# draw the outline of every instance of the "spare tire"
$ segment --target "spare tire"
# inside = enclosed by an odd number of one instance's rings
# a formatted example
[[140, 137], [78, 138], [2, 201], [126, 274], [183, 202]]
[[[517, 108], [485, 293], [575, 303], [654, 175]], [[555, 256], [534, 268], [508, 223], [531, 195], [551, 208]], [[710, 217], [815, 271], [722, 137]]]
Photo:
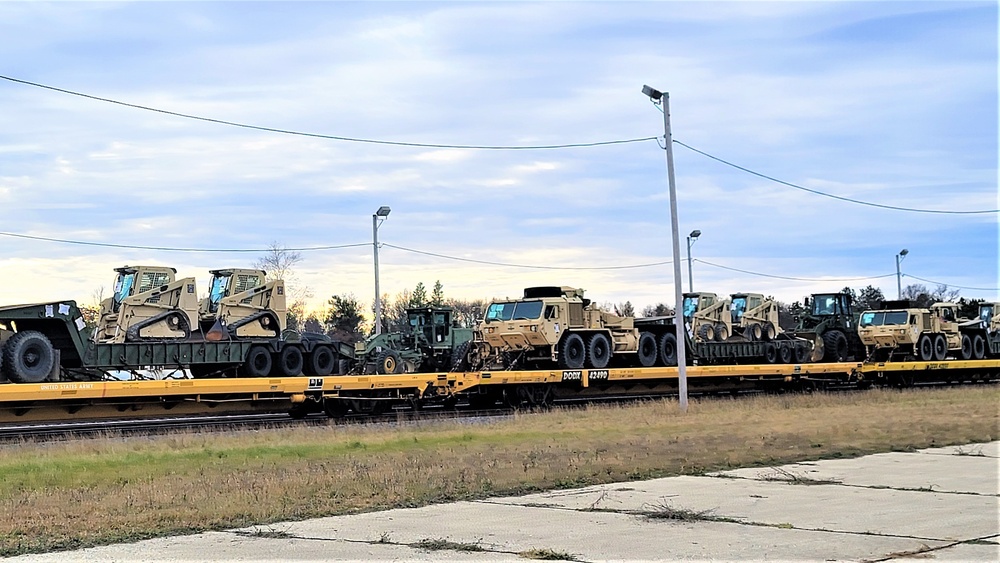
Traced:
[[14, 334], [7, 342], [3, 350], [3, 367], [7, 376], [11, 381], [23, 383], [38, 383], [44, 381], [52, 371], [54, 363], [55, 353], [54, 348], [48, 338], [39, 331], [25, 331]]

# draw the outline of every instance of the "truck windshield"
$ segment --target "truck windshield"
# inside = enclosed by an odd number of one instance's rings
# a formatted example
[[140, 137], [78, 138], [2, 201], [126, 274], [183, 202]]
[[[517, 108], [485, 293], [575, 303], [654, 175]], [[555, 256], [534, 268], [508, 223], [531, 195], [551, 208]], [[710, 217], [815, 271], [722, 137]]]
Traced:
[[486, 320], [501, 320], [536, 319], [540, 317], [543, 305], [541, 301], [521, 301], [523, 302], [503, 303], [494, 303], [489, 306], [486, 316]]
[[894, 311], [884, 312], [880, 311], [878, 312], [865, 312], [860, 319], [860, 323], [861, 327], [870, 326], [899, 325], [903, 325], [907, 324], [908, 314], [906, 311]]
[[832, 295], [815, 295], [813, 302], [813, 310], [812, 314], [815, 316], [832, 315], [836, 314], [836, 296]]

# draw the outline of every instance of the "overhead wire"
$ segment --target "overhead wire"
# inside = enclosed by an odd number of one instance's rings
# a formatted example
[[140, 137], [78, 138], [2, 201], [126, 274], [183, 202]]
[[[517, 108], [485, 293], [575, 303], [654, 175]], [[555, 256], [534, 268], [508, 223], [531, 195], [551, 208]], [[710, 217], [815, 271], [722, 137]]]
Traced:
[[657, 137], [646, 137], [592, 142], [540, 145], [490, 145], [429, 143], [394, 141], [313, 133], [300, 131], [254, 125], [231, 121], [194, 115], [120, 101], [6, 76], [0, 74], [0, 79], [12, 82], [121, 106], [194, 120], [254, 130], [291, 135], [358, 143], [425, 148], [493, 150], [535, 150], [581, 148], [623, 144], [655, 140]]
[[[194, 248], [134, 245], [75, 240], [22, 234], [18, 233], [0, 232], [0, 236], [59, 243], [85, 246], [140, 250], [146, 250], [176, 252], [232, 253], [268, 252], [273, 249], [267, 248]], [[313, 251], [339, 249], [365, 246], [369, 246], [373, 243], [355, 243], [353, 244], [316, 246], [308, 247], [282, 247], [282, 250], [291, 251]]]
[[639, 264], [616, 266], [592, 267], [548, 266], [531, 265], [490, 261], [460, 257], [436, 253], [384, 243], [381, 245], [387, 247], [407, 252], [446, 259], [450, 260], [502, 267], [511, 267], [544, 270], [614, 270], [633, 269], [672, 264], [671, 260], [665, 261]]
[[784, 276], [757, 272], [723, 265], [707, 261], [702, 259], [694, 258], [693, 261], [708, 265], [714, 267], [761, 277], [797, 281], [819, 282], [840, 281], [856, 281], [885, 278], [895, 276], [895, 273], [873, 276], [852, 277], [842, 278], [807, 278]]
[[990, 288], [982, 287], [974, 287], [951, 284], [923, 278], [910, 274], [902, 273], [901, 276], [915, 279], [921, 281], [938, 285], [962, 289], [986, 291], [998, 291], [1000, 288], [994, 287]]

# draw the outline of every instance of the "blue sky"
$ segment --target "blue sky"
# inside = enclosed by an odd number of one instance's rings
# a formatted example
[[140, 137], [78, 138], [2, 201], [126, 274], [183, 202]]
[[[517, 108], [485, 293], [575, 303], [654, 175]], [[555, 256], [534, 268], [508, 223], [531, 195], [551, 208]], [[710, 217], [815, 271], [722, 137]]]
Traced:
[[[887, 205], [940, 210], [998, 209], [998, 4], [949, 2], [611, 3], [42, 3], [0, 2], [0, 75], [130, 103], [246, 124], [330, 135], [433, 144], [530, 145], [585, 143], [662, 135], [662, 115], [640, 92], [643, 83], [670, 92], [673, 138], [723, 159], [794, 184], [844, 197]], [[351, 143], [230, 127], [115, 105], [0, 80], [0, 232], [113, 244], [199, 248], [307, 247], [371, 242], [371, 214], [382, 204], [393, 209], [378, 233], [385, 244], [488, 262], [571, 268], [634, 265], [670, 260], [670, 232], [664, 152], [652, 141], [589, 148], [495, 151], [420, 148]], [[895, 270], [894, 255], [906, 247], [903, 285], [926, 279], [964, 287], [962, 296], [998, 298], [998, 214], [912, 214], [829, 199], [761, 179], [675, 145], [680, 232], [703, 231], [694, 248], [695, 289], [720, 293], [755, 290], [791, 302], [813, 292], [873, 284], [894, 296]], [[391, 294], [440, 279], [449, 297], [515, 296], [528, 285], [579, 285], [597, 302], [630, 300], [639, 307], [672, 299], [672, 266], [587, 270], [500, 267], [437, 258], [385, 246], [380, 253], [382, 289]], [[169, 264], [205, 283], [210, 268], [247, 265], [260, 254], [167, 252], [79, 246], [0, 236], [0, 303], [72, 298], [87, 303], [120, 264]], [[367, 303], [374, 297], [370, 246], [303, 253], [294, 283], [312, 291], [317, 306], [332, 294], [352, 293]], [[711, 266], [707, 262], [778, 277], [757, 276]]]

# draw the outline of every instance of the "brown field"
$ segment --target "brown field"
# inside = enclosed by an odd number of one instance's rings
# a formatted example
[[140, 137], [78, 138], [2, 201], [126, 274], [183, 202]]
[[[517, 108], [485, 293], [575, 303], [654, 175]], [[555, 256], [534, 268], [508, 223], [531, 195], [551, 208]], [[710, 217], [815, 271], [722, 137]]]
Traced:
[[1000, 435], [1000, 387], [991, 385], [904, 391], [881, 390], [849, 394], [783, 395], [692, 401], [688, 414], [679, 413], [676, 401], [605, 405], [522, 414], [494, 423], [428, 422], [396, 428], [357, 425], [220, 433], [187, 433], [141, 438], [108, 437], [56, 443], [25, 443], [3, 445], [0, 473], [0, 555], [81, 547], [158, 536], [437, 502], [733, 468], [994, 440]]

